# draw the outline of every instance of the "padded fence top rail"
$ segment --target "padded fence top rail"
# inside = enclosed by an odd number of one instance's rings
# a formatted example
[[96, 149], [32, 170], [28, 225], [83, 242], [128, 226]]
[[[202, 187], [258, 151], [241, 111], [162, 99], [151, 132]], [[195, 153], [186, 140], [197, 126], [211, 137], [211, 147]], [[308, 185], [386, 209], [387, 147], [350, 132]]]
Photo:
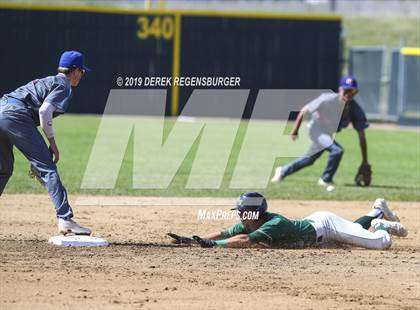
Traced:
[[341, 16], [332, 14], [315, 14], [293, 13], [247, 12], [234, 12], [210, 10], [197, 10], [149, 9], [127, 8], [108, 6], [78, 5], [58, 5], [23, 3], [8, 3], [0, 2], [0, 9], [23, 10], [61, 11], [86, 12], [118, 14], [147, 14], [169, 15], [178, 14], [186, 16], [222, 17], [260, 19], [280, 19], [303, 20], [341, 21]]

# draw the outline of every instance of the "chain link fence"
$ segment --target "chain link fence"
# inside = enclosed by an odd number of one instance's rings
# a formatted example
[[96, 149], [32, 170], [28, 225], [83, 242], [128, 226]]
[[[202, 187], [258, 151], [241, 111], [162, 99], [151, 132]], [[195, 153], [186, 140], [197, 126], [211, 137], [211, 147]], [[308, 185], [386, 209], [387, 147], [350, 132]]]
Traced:
[[350, 49], [349, 54], [349, 73], [353, 75], [358, 79], [360, 91], [358, 97], [359, 102], [365, 110], [370, 119], [394, 121], [419, 125], [420, 115], [420, 48], [411, 48], [393, 49], [378, 47], [355, 47]]

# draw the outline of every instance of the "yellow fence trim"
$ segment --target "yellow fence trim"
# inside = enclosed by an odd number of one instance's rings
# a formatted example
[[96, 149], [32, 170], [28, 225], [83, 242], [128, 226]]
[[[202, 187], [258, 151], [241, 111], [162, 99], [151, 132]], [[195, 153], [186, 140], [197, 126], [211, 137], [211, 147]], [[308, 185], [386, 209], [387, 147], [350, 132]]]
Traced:
[[401, 48], [400, 53], [406, 56], [420, 56], [420, 48], [412, 47], [403, 47], [405, 48]]
[[222, 17], [229, 18], [269, 19], [305, 20], [326, 21], [341, 21], [341, 16], [332, 14], [323, 14], [287, 13], [255, 12], [240, 12], [228, 11], [206, 10], [188, 10], [166, 9], [157, 9], [153, 8], [149, 9], [131, 8], [125, 8], [109, 6], [79, 5], [36, 4], [30, 3], [14, 3], [0, 2], [0, 9], [21, 10], [54, 11], [63, 11], [86, 12], [116, 14], [144, 14], [161, 15], [180, 14], [184, 16]]
[[[176, 13], [175, 18], [175, 29], [173, 41], [173, 51], [172, 78], [173, 82], [175, 78], [180, 76], [180, 65], [181, 43], [181, 15]], [[179, 86], [173, 83], [171, 91], [171, 116], [175, 116], [178, 115], [179, 105]]]

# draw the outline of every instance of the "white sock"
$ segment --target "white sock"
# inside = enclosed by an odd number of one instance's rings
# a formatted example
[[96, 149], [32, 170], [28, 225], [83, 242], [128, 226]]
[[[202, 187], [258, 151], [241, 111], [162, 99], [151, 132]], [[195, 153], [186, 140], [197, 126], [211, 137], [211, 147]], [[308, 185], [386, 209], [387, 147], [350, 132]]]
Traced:
[[367, 216], [375, 218], [383, 218], [383, 213], [380, 209], [374, 208], [365, 216]]

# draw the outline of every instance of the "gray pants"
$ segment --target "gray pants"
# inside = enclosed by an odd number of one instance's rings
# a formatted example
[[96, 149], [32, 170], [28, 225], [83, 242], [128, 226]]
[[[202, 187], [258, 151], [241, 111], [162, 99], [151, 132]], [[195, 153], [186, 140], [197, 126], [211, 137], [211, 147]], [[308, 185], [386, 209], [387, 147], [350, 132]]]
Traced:
[[0, 196], [13, 172], [14, 157], [13, 152], [13, 146], [16, 146], [31, 163], [40, 173], [56, 210], [57, 217], [67, 219], [73, 216], [72, 210], [68, 202], [67, 193], [59, 177], [56, 166], [53, 162], [47, 146], [42, 136], [38, 130], [31, 116], [32, 111], [20, 101], [10, 98], [0, 98]]

